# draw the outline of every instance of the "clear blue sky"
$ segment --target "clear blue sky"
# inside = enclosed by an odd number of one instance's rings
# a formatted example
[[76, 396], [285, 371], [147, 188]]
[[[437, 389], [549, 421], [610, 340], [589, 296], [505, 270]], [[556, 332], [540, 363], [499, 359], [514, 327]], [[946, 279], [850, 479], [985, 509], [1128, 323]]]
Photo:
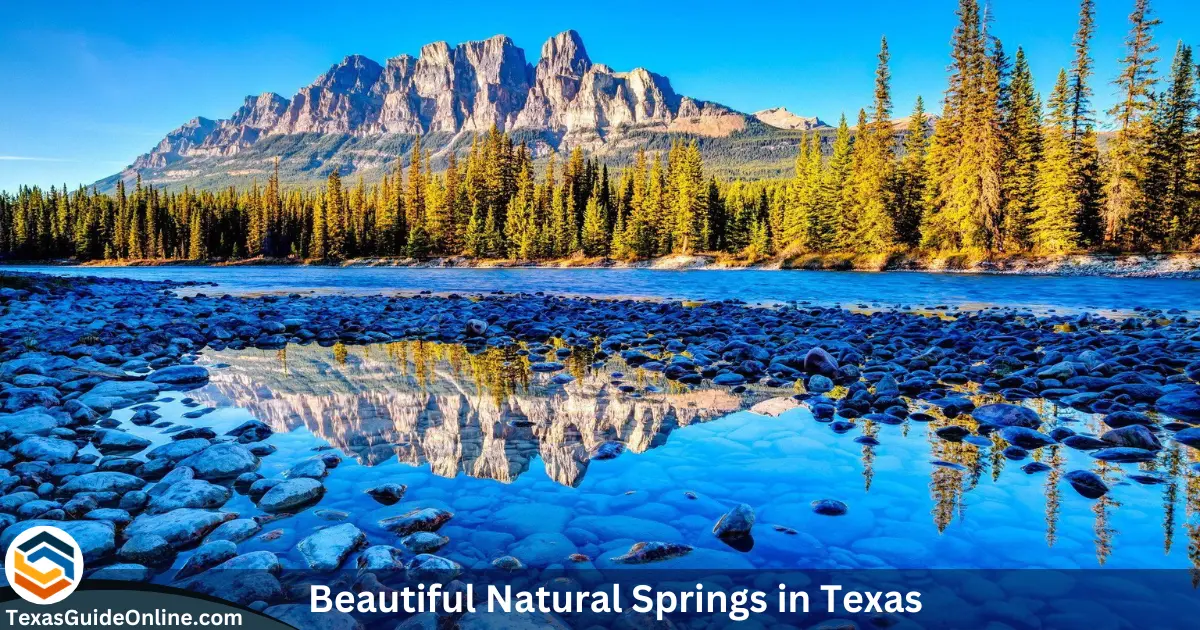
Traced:
[[[305, 0], [277, 3], [216, 0], [143, 3], [82, 0], [22, 2], [0, 1], [0, 74], [6, 86], [0, 99], [0, 190], [14, 190], [18, 184], [85, 184], [115, 172], [152, 147], [165, 133], [195, 116], [227, 118], [247, 95], [271, 90], [288, 97], [347, 54], [361, 53], [381, 62], [400, 53], [417, 53], [422, 44], [440, 39], [455, 43], [504, 33], [525, 49], [532, 64], [547, 37], [571, 27], [580, 32], [592, 59], [623, 71], [639, 65], [669, 77], [678, 92], [750, 112], [778, 105], [832, 122], [869, 103], [879, 37], [886, 34], [890, 42], [896, 115], [906, 115], [918, 93], [936, 108], [944, 85], [956, 0], [817, 2], [624, 2], [383, 2], [357, 0], [343, 4]], [[1058, 69], [1069, 62], [1078, 4], [1072, 0], [993, 0], [994, 29], [1011, 53], [1020, 44], [1028, 53], [1039, 88], [1048, 93]], [[1112, 85], [1133, 0], [1097, 0], [1098, 31], [1095, 44], [1097, 105], [1105, 109], [1112, 99]], [[1200, 46], [1200, 4], [1193, 0], [1151, 0], [1156, 14], [1164, 23], [1156, 32], [1164, 72], [1178, 40]]]

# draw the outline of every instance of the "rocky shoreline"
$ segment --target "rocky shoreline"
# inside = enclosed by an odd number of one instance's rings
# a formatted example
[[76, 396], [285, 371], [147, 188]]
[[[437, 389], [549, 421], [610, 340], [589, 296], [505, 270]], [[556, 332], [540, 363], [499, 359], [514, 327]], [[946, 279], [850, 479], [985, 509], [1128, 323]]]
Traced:
[[[82, 546], [91, 576], [160, 581], [233, 600], [281, 617], [297, 613], [288, 605], [305, 601], [305, 583], [281, 583], [281, 560], [271, 551], [240, 552], [239, 545], [270, 523], [310, 509], [326, 494], [324, 479], [342, 459], [334, 450], [317, 453], [279, 475], [264, 476], [259, 467], [274, 452], [269, 425], [252, 420], [220, 434], [205, 426], [206, 407], [183, 414], [192, 424], [165, 423], [156, 411], [163, 392], [181, 398], [210, 378], [197, 359], [205, 349], [282, 349], [289, 344], [354, 345], [412, 339], [465, 345], [472, 352], [499, 347], [516, 349], [535, 372], [554, 374], [556, 383], [572, 381], [563, 364], [576, 348], [588, 348], [595, 360], [619, 358], [632, 369], [658, 373], [682, 387], [717, 386], [736, 394], [756, 383], [798, 391], [777, 404], [807, 406], [815, 420], [866, 445], [874, 439], [863, 426], [934, 423], [938, 438], [950, 442], [1001, 439], [1006, 457], [1037, 475], [1037, 449], [1061, 445], [1114, 465], [1151, 461], [1169, 440], [1200, 450], [1200, 320], [1180, 310], [1150, 311], [1120, 321], [1091, 315], [1042, 315], [997, 308], [969, 312], [942, 308], [867, 313], [800, 305], [758, 309], [733, 301], [698, 303], [579, 299], [533, 294], [381, 296], [215, 296], [187, 283], [0, 273], [0, 544], [6, 545], [27, 527], [51, 523], [68, 531]], [[389, 575], [452, 580], [467, 569], [517, 570], [524, 560], [510, 556], [491, 559], [488, 567], [467, 567], [435, 553], [445, 542], [437, 532], [456, 515], [442, 508], [416, 507], [378, 522], [388, 539], [346, 523], [303, 533], [297, 548], [306, 566], [288, 568], [320, 573], [357, 566], [356, 587], [379, 588]], [[1106, 431], [1093, 435], [1054, 425], [1021, 402], [1035, 398], [1103, 417]], [[660, 563], [690, 554], [689, 541], [647, 539], [608, 561], [616, 565]], [[713, 516], [714, 534], [736, 549], [754, 528], [754, 511], [741, 505]], [[1108, 482], [1082, 467], [1064, 476], [1080, 495], [1095, 500], [1111, 491]], [[365, 490], [384, 506], [406, 501], [404, 486], [384, 484]], [[171, 440], [159, 447], [127, 430], [131, 425], [158, 428]], [[222, 508], [236, 495], [248, 496], [262, 514], [243, 515]], [[848, 507], [832, 498], [813, 505], [814, 512], [835, 517]], [[620, 374], [612, 382], [630, 397], [639, 394]], [[114, 410], [134, 410], [127, 421], [113, 419]], [[181, 569], [169, 575], [166, 568], [186, 557]], [[177, 296], [183, 286], [199, 292]]]
[[[576, 257], [552, 260], [473, 259], [459, 256], [424, 259], [404, 258], [357, 258], [335, 263], [323, 263], [290, 258], [259, 258], [236, 260], [142, 260], [85, 262], [83, 266], [227, 266], [306, 265], [356, 267], [445, 268], [512, 268], [704, 270], [717, 270], [896, 271], [998, 275], [1069, 276], [1200, 279], [1200, 253], [1183, 252], [1166, 254], [1077, 254], [1054, 256], [1008, 255], [989, 259], [962, 255], [929, 256], [904, 254], [888, 255], [806, 255], [755, 261], [750, 261], [706, 254], [666, 256], [648, 260], [628, 262], [601, 258]], [[77, 265], [75, 260], [50, 261], [8, 261], [3, 264]]]

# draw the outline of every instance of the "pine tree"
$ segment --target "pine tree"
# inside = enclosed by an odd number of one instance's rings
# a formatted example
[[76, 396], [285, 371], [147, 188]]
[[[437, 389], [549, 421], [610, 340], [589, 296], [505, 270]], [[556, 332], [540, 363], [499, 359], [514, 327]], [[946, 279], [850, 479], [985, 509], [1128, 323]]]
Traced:
[[326, 204], [324, 216], [325, 222], [325, 258], [329, 260], [341, 260], [345, 255], [345, 195], [338, 171], [335, 167], [328, 177], [326, 189]]
[[1095, 121], [1091, 106], [1092, 91], [1089, 82], [1093, 74], [1093, 65], [1090, 53], [1090, 44], [1094, 31], [1094, 0], [1080, 0], [1079, 26], [1074, 39], [1075, 56], [1069, 76], [1068, 104], [1071, 158], [1075, 166], [1072, 177], [1072, 186], [1077, 198], [1079, 216], [1076, 221], [1082, 243], [1087, 245], [1099, 243], [1103, 237], [1101, 210], [1103, 194], [1098, 136], [1095, 131]]
[[1195, 67], [1191, 48], [1179, 42], [1173, 60], [1169, 87], [1161, 97], [1154, 117], [1148, 156], [1149, 162], [1147, 171], [1145, 215], [1134, 222], [1144, 227], [1141, 246], [1168, 245], [1188, 244], [1192, 209], [1196, 200], [1189, 195], [1189, 159], [1192, 153], [1189, 146], [1196, 132], [1194, 116], [1197, 108]]
[[895, 170], [895, 142], [891, 120], [890, 73], [888, 65], [890, 57], [885, 37], [881, 42], [876, 73], [874, 106], [870, 126], [858, 128], [861, 135], [854, 152], [862, 158], [857, 160], [852, 174], [857, 224], [854, 237], [858, 251], [877, 252], [888, 250], [898, 239], [895, 227], [897, 208], [893, 197]]
[[1071, 128], [1072, 106], [1067, 73], [1061, 70], [1049, 103], [1049, 114], [1044, 127], [1043, 156], [1036, 175], [1035, 192], [1035, 204], [1030, 218], [1029, 241], [1035, 251], [1056, 253], [1072, 251], [1078, 247], [1081, 236], [1078, 229], [1080, 202], [1075, 186]]
[[839, 219], [847, 213], [851, 200], [850, 186], [854, 159], [852, 138], [844, 113], [840, 118], [832, 148], [832, 153], [823, 174], [820, 198], [809, 235], [809, 248], [818, 252], [827, 252], [836, 247], [839, 240]]
[[1145, 225], [1139, 225], [1136, 219], [1145, 217], [1147, 168], [1152, 131], [1152, 115], [1154, 104], [1156, 46], [1153, 42], [1152, 31], [1160, 22], [1151, 17], [1149, 0], [1135, 0], [1135, 7], [1129, 18], [1131, 29], [1126, 41], [1127, 53], [1121, 60], [1125, 67], [1115, 82], [1120, 91], [1120, 101], [1110, 109], [1109, 114], [1115, 121], [1117, 129], [1110, 146], [1105, 188], [1105, 239], [1121, 249], [1144, 245]]
[[927, 135], [927, 119], [923, 99], [918, 95], [904, 138], [903, 149], [904, 154], [897, 169], [896, 183], [894, 197], [895, 211], [895, 228], [899, 242], [910, 247], [916, 246], [920, 239], [920, 225], [923, 214], [926, 182], [926, 157], [929, 141]]
[[602, 256], [606, 254], [609, 240], [605, 228], [605, 220], [600, 202], [598, 186], [593, 195], [589, 196], [585, 210], [582, 231], [582, 241], [583, 251], [586, 256]]
[[1027, 248], [1030, 244], [1028, 231], [1030, 219], [1035, 203], [1038, 164], [1041, 158], [1042, 131], [1041, 102], [1035, 91], [1033, 79], [1023, 50], [1018, 47], [1001, 123], [1004, 150], [1002, 170], [1003, 178], [1004, 219], [1002, 249], [1014, 250]]

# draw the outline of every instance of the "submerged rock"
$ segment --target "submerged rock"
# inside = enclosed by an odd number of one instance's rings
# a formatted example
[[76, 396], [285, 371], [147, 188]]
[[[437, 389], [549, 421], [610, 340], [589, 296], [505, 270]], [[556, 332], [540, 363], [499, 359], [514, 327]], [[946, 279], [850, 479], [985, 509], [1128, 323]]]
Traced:
[[981, 424], [996, 428], [1011, 427], [1022, 427], [1035, 429], [1041, 426], [1042, 422], [1037, 413], [1026, 407], [1004, 403], [995, 403], [981, 406], [972, 411], [971, 416]]
[[638, 542], [633, 545], [626, 554], [612, 558], [613, 562], [619, 564], [644, 564], [669, 560], [685, 556], [693, 551], [693, 547], [685, 544], [664, 542]]
[[439, 508], [425, 508], [423, 509], [415, 509], [402, 515], [383, 519], [379, 522], [379, 526], [401, 536], [405, 536], [419, 531], [434, 532], [453, 517], [453, 513]]
[[304, 477], [293, 479], [287, 479], [271, 487], [258, 501], [259, 508], [267, 512], [277, 512], [290, 511], [307, 506], [317, 501], [324, 495], [325, 489], [320, 480]]
[[386, 483], [366, 490], [365, 492], [378, 502], [384, 505], [393, 505], [402, 499], [407, 489], [406, 485], [395, 483]]
[[332, 571], [338, 568], [350, 553], [364, 545], [366, 538], [364, 533], [351, 523], [345, 523], [316, 531], [300, 542], [297, 548], [311, 569], [324, 572]]
[[1074, 470], [1065, 474], [1064, 477], [1079, 494], [1090, 499], [1097, 499], [1105, 494], [1109, 491], [1108, 487], [1099, 476], [1090, 471], [1082, 470]]
[[821, 515], [830, 516], [840, 516], [846, 514], [848, 510], [848, 506], [844, 502], [831, 499], [814, 500], [811, 505], [814, 512]]

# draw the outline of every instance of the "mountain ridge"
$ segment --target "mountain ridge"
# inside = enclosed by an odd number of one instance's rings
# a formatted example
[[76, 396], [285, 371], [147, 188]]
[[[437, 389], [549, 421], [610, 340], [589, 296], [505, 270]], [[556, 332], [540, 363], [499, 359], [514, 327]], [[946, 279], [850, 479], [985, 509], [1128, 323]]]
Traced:
[[[348, 55], [289, 98], [273, 92], [247, 96], [229, 118], [196, 117], [166, 135], [156, 146], [119, 173], [96, 183], [105, 190], [140, 177], [153, 185], [220, 185], [230, 179], [264, 176], [278, 157], [290, 180], [318, 180], [337, 167], [345, 174], [386, 169], [418, 138], [437, 155], [462, 150], [469, 137], [495, 127], [528, 144], [536, 157], [580, 147], [591, 153], [616, 156], [679, 134], [716, 141], [713, 145], [737, 144], [736, 135], [789, 138], [787, 132], [828, 127], [817, 118], [806, 119], [777, 108], [793, 119], [815, 122], [808, 127], [780, 124], [715, 103], [676, 93], [668, 78], [640, 67], [622, 73], [591, 59], [578, 32], [569, 29], [546, 40], [536, 64], [527, 62], [525, 52], [504, 34], [451, 46], [444, 40], [424, 45], [417, 56], [400, 54], [381, 63], [361, 55]], [[765, 151], [740, 151], [741, 156], [780, 161], [794, 143], [785, 151], [766, 145]]]

